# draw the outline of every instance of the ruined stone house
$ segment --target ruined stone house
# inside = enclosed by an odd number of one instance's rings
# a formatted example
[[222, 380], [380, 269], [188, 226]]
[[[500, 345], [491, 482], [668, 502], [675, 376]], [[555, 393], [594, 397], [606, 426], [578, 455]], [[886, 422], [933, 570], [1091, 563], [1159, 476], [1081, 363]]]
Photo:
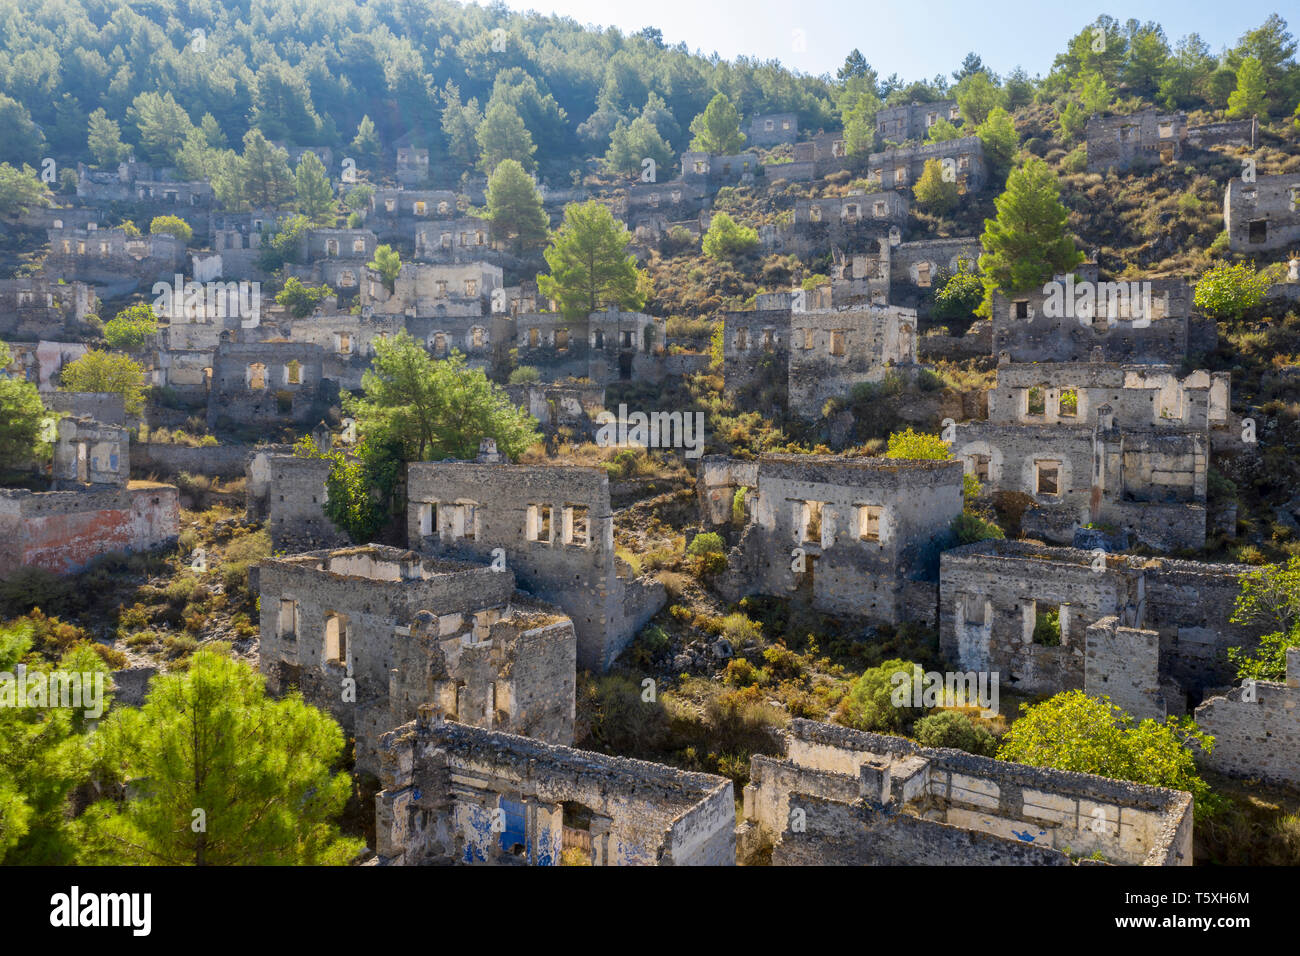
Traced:
[[501, 268], [481, 260], [462, 263], [403, 263], [391, 294], [376, 271], [367, 269], [361, 281], [359, 304], [385, 314], [402, 314], [412, 317], [487, 315], [494, 291], [504, 289]]
[[408, 540], [411, 547], [427, 554], [478, 561], [501, 562], [513, 572], [522, 590], [562, 608], [571, 617], [578, 636], [578, 665], [593, 672], [606, 670], [640, 629], [665, 603], [664, 587], [652, 577], [636, 577], [629, 566], [615, 555], [608, 476], [600, 469], [557, 466], [531, 466], [448, 461], [411, 463], [407, 471]]
[[880, 190], [905, 190], [910, 195], [912, 187], [921, 179], [927, 161], [936, 161], [941, 165], [944, 178], [955, 183], [961, 193], [973, 193], [982, 190], [987, 181], [988, 172], [982, 142], [977, 136], [967, 136], [951, 140], [888, 148], [868, 155], [865, 168], [867, 181]]
[[207, 413], [209, 430], [244, 425], [312, 424], [323, 412], [321, 406], [337, 393], [336, 385], [323, 377], [323, 359], [321, 346], [302, 342], [280, 341], [238, 341], [234, 334], [227, 332], [214, 352]]
[[926, 103], [915, 103], [893, 107], [886, 107], [877, 111], [875, 119], [877, 132], [881, 139], [901, 144], [907, 142], [927, 139], [930, 130], [941, 120], [956, 124], [960, 121], [960, 113], [955, 100], [943, 100]]
[[1300, 647], [1286, 650], [1286, 672], [1284, 681], [1243, 681], [1241, 685], [1206, 700], [1194, 711], [1198, 728], [1215, 738], [1211, 753], [1198, 752], [1198, 763], [1229, 776], [1264, 780], [1276, 784], [1300, 786]]
[[376, 798], [378, 865], [460, 864], [557, 866], [564, 855], [577, 855], [597, 866], [732, 866], [735, 861], [735, 804], [731, 780], [641, 761], [578, 750], [441, 719], [429, 709], [382, 738], [381, 749], [383, 789]]
[[926, 748], [904, 739], [795, 718], [783, 732], [784, 756], [753, 755], [750, 782], [744, 788], [744, 821], [737, 832], [740, 861], [770, 845], [772, 865], [898, 866], [903, 865], [981, 865], [1060, 866], [1083, 862], [1120, 865], [1192, 866], [1193, 800], [1189, 793], [1085, 774], [1030, 766], [977, 756], [957, 750]]
[[1300, 245], [1300, 174], [1261, 175], [1253, 182], [1245, 182], [1238, 178], [1231, 179], [1225, 191], [1224, 204], [1224, 226], [1229, 238], [1229, 248], [1235, 252], [1291, 250]]
[[821, 417], [824, 404], [829, 397], [846, 397], [858, 383], [880, 381], [891, 368], [916, 364], [917, 318], [915, 310], [888, 306], [865, 306], [841, 310], [812, 310], [792, 313], [790, 319], [791, 332], [787, 373], [788, 404], [791, 414], [813, 419]]
[[109, 287], [115, 295], [131, 291], [141, 284], [172, 280], [175, 273], [181, 270], [185, 261], [185, 243], [170, 234], [158, 234], [132, 237], [122, 228], [101, 229], [93, 225], [84, 228], [52, 228], [48, 230], [49, 250], [43, 268], [44, 273], [71, 282], [80, 281]]
[[1222, 145], [1255, 147], [1259, 125], [1254, 118], [1189, 128], [1185, 112], [1161, 113], [1152, 108], [1133, 114], [1113, 117], [1090, 116], [1085, 128], [1087, 171], [1092, 172], [1167, 165], [1184, 159], [1187, 152]]
[[257, 571], [261, 613], [259, 666], [274, 694], [298, 688], [308, 702], [328, 710], [356, 742], [356, 767], [363, 772], [377, 773], [379, 735], [414, 718], [422, 704], [463, 723], [521, 734], [552, 743], [572, 744], [574, 728], [575, 634], [566, 615], [516, 592], [513, 574], [477, 565], [432, 560], [402, 549], [371, 545], [264, 560]]
[[820, 610], [894, 624], [906, 621], [933, 622], [940, 551], [951, 543], [950, 525], [962, 509], [962, 468], [959, 462], [869, 458], [851, 459], [820, 455], [763, 455], [755, 466], [710, 456], [703, 459], [700, 480], [705, 528], [731, 523], [737, 489], [746, 488], [743, 503], [747, 519], [718, 587], [732, 601], [750, 593], [802, 598]]
[[774, 145], [794, 143], [798, 137], [799, 129], [797, 114], [792, 112], [783, 112], [754, 115], [751, 119], [746, 136], [746, 142], [753, 146], [769, 147]]
[[52, 491], [38, 493], [23, 489], [0, 489], [0, 578], [26, 565], [63, 573], [79, 570], [101, 555], [116, 551], [146, 551], [173, 543], [178, 536], [179, 500], [176, 486], [129, 479], [129, 434], [125, 428], [82, 418], [64, 418], [58, 421], [52, 468]]
[[77, 325], [87, 316], [98, 314], [100, 302], [92, 286], [82, 282], [62, 283], [39, 277], [0, 279], [0, 337], [33, 340], [57, 336]]
[[688, 150], [681, 155], [681, 178], [689, 186], [698, 187], [710, 196], [723, 187], [753, 184], [760, 170], [757, 152], [746, 152], [734, 155], [717, 155]]
[[589, 314], [585, 320], [570, 321], [560, 312], [519, 312], [506, 327], [509, 348], [517, 349], [516, 357], [519, 365], [537, 368], [544, 381], [558, 381], [568, 378], [586, 379], [600, 386], [622, 380], [661, 381], [664, 375], [663, 355], [666, 339], [666, 320], [641, 313], [611, 309]]
[[[1229, 621], [1246, 566], [1107, 554], [1103, 551], [1041, 546], [1032, 542], [996, 540], [947, 550], [940, 558], [939, 625], [941, 652], [963, 670], [999, 673], [1002, 685], [1035, 695], [1081, 689], [1092, 695], [1108, 695], [1140, 717], [1186, 713], [1205, 691], [1232, 678], [1225, 651], [1232, 646], [1253, 647], [1259, 630]], [[1093, 626], [1114, 617], [1110, 627], [1094, 633]]]

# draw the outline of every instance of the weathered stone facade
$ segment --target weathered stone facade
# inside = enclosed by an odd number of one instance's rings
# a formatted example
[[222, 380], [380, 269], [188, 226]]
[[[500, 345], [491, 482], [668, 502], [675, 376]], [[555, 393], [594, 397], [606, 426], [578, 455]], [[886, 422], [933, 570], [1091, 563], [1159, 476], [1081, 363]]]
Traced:
[[753, 146], [769, 146], [792, 143], [798, 138], [799, 127], [797, 114], [792, 112], [755, 115], [751, 120], [748, 128], [746, 142]]
[[820, 417], [827, 398], [848, 396], [855, 384], [880, 380], [891, 367], [915, 364], [917, 356], [916, 311], [892, 306], [868, 306], [846, 310], [794, 312], [790, 318], [791, 334], [788, 365], [788, 400], [790, 412], [810, 419]]
[[955, 100], [945, 100], [927, 103], [917, 103], [880, 109], [875, 116], [877, 131], [881, 139], [899, 143], [926, 139], [930, 129], [942, 119], [955, 124], [960, 120], [960, 113]]
[[92, 286], [82, 282], [62, 284], [47, 278], [33, 277], [0, 280], [0, 338], [39, 339], [59, 334], [88, 316], [97, 314], [100, 304]]
[[1255, 182], [1247, 183], [1235, 177], [1226, 187], [1224, 200], [1224, 226], [1229, 238], [1229, 248], [1236, 252], [1288, 250], [1300, 243], [1300, 174], [1260, 175]]
[[663, 585], [651, 577], [638, 577], [615, 555], [608, 475], [599, 469], [458, 462], [411, 463], [407, 472], [408, 544], [423, 553], [481, 561], [502, 561], [515, 575], [522, 590], [562, 608], [572, 619], [578, 635], [578, 665], [589, 670], [604, 671], [666, 600]]
[[1300, 786], [1300, 648], [1289, 648], [1286, 653], [1286, 677], [1284, 682], [1266, 681], [1247, 681], [1219, 696], [1210, 697], [1195, 710], [1195, 719], [1200, 729], [1215, 738], [1211, 753], [1198, 752], [1198, 763], [1230, 776], [1264, 780], [1285, 785]]
[[[802, 597], [821, 610], [891, 623], [907, 620], [932, 621], [940, 551], [951, 542], [950, 524], [962, 509], [962, 470], [959, 462], [872, 458], [844, 459], [829, 456], [767, 455], [760, 457], [746, 501], [750, 519], [728, 559], [729, 567], [718, 586], [731, 600], [747, 594]], [[724, 497], [737, 486], [737, 474], [717, 459], [706, 457], [702, 474], [706, 521], [719, 518]], [[708, 487], [711, 479], [727, 492]]]
[[308, 701], [329, 711], [356, 741], [356, 766], [371, 774], [378, 771], [378, 735], [415, 717], [418, 706], [427, 705], [463, 723], [522, 734], [551, 743], [571, 744], [574, 730], [575, 636], [571, 622], [561, 612], [515, 593], [514, 575], [477, 565], [433, 561], [400, 549], [374, 545], [265, 560], [257, 571], [261, 616], [260, 667], [274, 693], [298, 687]]
[[[322, 403], [337, 388], [324, 380], [322, 349], [317, 345], [299, 342], [223, 341], [214, 352], [207, 413], [208, 428], [215, 429], [235, 424], [256, 425], [289, 423], [315, 424]], [[229, 332], [223, 338], [234, 338]]]
[[[1186, 713], [1192, 700], [1231, 677], [1225, 651], [1232, 646], [1254, 646], [1259, 630], [1229, 622], [1240, 578], [1249, 566], [1115, 555], [1069, 548], [1046, 547], [1028, 542], [997, 540], [947, 550], [940, 558], [940, 651], [964, 670], [999, 673], [1004, 685], [1030, 693], [1054, 693], [1077, 688], [1099, 696], [1132, 679], [1151, 692], [1152, 709], [1174, 714]], [[1093, 626], [1114, 617], [1113, 635], [1094, 633]], [[1124, 650], [1105, 650], [1103, 639]]]
[[744, 818], [739, 837], [742, 852], [771, 844], [773, 865], [1066, 865], [1083, 860], [1124, 865], [1192, 865], [1192, 796], [1184, 792], [979, 757], [955, 750], [923, 748], [909, 740], [796, 719], [784, 733], [785, 757], [753, 756], [750, 782], [744, 789]]
[[596, 866], [667, 865], [731, 866], [735, 863], [734, 798], [731, 780], [640, 761], [587, 752], [442, 720], [426, 709], [414, 720], [383, 736], [381, 748], [383, 790], [376, 798], [379, 864], [559, 865], [563, 854], [577, 852]]

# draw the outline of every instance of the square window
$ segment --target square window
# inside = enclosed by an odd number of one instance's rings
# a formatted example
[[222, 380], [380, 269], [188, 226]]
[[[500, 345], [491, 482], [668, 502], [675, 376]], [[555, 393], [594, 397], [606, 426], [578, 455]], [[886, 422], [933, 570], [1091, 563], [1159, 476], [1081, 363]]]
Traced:
[[829, 348], [831, 356], [844, 356], [846, 353], [846, 332], [843, 330], [833, 330], [830, 335], [830, 341]]
[[883, 510], [880, 506], [863, 505], [858, 507], [859, 523], [859, 536], [861, 540], [872, 541], [880, 541], [880, 527]]
[[1029, 303], [1027, 299], [1025, 300], [1017, 300], [1012, 303], [1012, 318], [1019, 319], [1027, 320], [1029, 317]]
[[1077, 417], [1078, 411], [1078, 397], [1076, 389], [1066, 388], [1061, 390], [1058, 403], [1058, 415], [1061, 417]]
[[1026, 414], [1033, 416], [1045, 414], [1045, 391], [1043, 387], [1039, 386], [1033, 386], [1026, 390]]

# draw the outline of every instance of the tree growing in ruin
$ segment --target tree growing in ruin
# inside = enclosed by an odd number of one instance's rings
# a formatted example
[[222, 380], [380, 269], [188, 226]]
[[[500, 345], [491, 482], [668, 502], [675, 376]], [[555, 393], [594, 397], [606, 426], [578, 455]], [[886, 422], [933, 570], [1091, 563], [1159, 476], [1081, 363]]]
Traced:
[[628, 250], [631, 237], [626, 227], [615, 219], [607, 206], [595, 200], [567, 206], [562, 225], [543, 254], [551, 271], [537, 277], [540, 294], [556, 301], [565, 318], [570, 321], [584, 319], [591, 313], [608, 306], [629, 310], [641, 309], [646, 301], [646, 277]]
[[79, 392], [109, 392], [121, 394], [123, 398], [127, 415], [138, 416], [143, 412], [145, 399], [145, 372], [142, 366], [126, 355], [96, 350], [92, 350], [62, 368], [60, 375], [61, 390]]

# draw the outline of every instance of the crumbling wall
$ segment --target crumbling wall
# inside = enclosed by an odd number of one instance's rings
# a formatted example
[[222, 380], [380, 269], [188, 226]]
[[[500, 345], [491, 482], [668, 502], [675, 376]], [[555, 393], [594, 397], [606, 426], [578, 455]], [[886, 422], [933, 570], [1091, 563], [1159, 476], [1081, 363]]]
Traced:
[[328, 460], [302, 458], [291, 455], [270, 455], [268, 459], [270, 475], [267, 497], [267, 512], [272, 545], [275, 550], [303, 551], [342, 546], [350, 543], [347, 535], [333, 524], [323, 512], [327, 497], [325, 482], [331, 467]]
[[1247, 681], [1219, 696], [1211, 697], [1195, 709], [1195, 719], [1200, 729], [1214, 738], [1213, 751], [1198, 753], [1198, 763], [1230, 776], [1264, 780], [1287, 785], [1300, 785], [1300, 648], [1289, 648], [1286, 653], [1286, 682]]

